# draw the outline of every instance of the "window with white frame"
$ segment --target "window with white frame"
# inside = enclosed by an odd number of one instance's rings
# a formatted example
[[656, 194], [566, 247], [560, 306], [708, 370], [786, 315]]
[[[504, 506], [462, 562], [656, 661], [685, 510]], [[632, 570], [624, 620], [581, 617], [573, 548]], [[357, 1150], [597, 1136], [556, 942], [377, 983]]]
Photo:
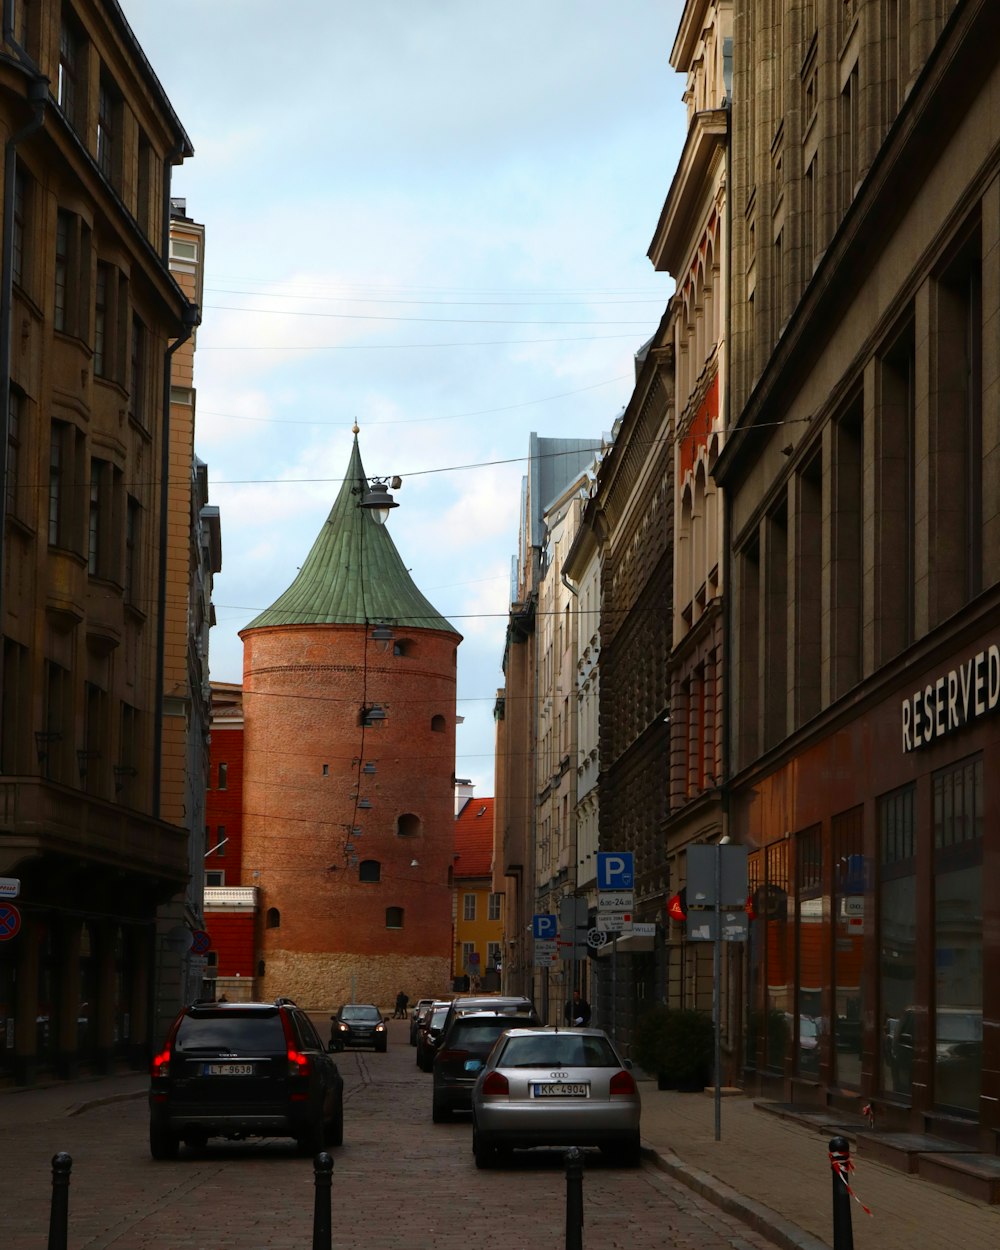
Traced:
[[476, 918], [476, 894], [465, 894], [463, 898], [463, 919], [466, 921], [474, 921]]

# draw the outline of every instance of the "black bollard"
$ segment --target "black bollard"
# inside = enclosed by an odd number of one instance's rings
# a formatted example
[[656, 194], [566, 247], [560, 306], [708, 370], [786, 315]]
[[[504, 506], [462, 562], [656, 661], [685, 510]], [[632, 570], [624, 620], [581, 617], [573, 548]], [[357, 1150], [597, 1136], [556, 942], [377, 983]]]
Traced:
[[848, 1140], [842, 1136], [830, 1140], [828, 1148], [832, 1171], [833, 1197], [833, 1250], [853, 1250], [853, 1240], [851, 1202], [851, 1195], [849, 1187], [850, 1149]]
[[72, 1158], [68, 1153], [60, 1152], [52, 1157], [52, 1193], [48, 1242], [48, 1250], [66, 1250], [68, 1235], [68, 1194], [72, 1164]]
[[333, 1160], [327, 1152], [321, 1152], [314, 1159], [315, 1191], [312, 1250], [331, 1250], [331, 1197]]
[[565, 1153], [566, 1187], [566, 1225], [565, 1250], [583, 1250], [583, 1198], [582, 1185], [584, 1164], [581, 1151], [574, 1146]]

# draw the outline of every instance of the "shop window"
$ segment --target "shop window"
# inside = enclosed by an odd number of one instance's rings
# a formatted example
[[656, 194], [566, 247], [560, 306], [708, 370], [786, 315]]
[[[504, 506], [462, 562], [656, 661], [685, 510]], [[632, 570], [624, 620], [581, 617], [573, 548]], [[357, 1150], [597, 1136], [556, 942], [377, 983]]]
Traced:
[[847, 812], [834, 816], [831, 825], [834, 861], [832, 906], [834, 927], [834, 1001], [833, 1038], [836, 1054], [836, 1069], [840, 1082], [845, 1086], [859, 1087], [861, 1079], [862, 1049], [862, 1021], [864, 1017], [865, 987], [863, 974], [866, 870], [863, 848], [863, 808], [859, 806]]
[[910, 785], [880, 798], [878, 805], [879, 835], [879, 958], [880, 1086], [884, 1090], [909, 1096], [912, 1085], [912, 1068], [914, 1005], [916, 1000], [916, 947], [917, 943], [915, 785]]

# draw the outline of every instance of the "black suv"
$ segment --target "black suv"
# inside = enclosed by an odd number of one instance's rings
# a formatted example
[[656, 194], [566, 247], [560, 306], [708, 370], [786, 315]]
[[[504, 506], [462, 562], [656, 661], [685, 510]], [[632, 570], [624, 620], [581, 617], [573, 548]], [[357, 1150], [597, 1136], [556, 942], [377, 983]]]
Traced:
[[182, 1009], [171, 1027], [164, 1048], [152, 1059], [150, 1094], [150, 1151], [155, 1160], [176, 1158], [180, 1141], [191, 1147], [203, 1147], [211, 1136], [237, 1140], [249, 1137], [294, 1137], [303, 1153], [313, 1155], [327, 1147], [343, 1144], [343, 1080], [336, 1063], [327, 1053], [309, 1017], [288, 998], [269, 1003], [196, 1002]]
[[444, 1026], [433, 1061], [432, 1121], [438, 1124], [450, 1119], [453, 1110], [471, 1110], [471, 1094], [478, 1074], [496, 1041], [505, 1030], [520, 1028], [536, 1028], [541, 1021], [533, 1008], [525, 1011], [479, 1011], [463, 1013]]

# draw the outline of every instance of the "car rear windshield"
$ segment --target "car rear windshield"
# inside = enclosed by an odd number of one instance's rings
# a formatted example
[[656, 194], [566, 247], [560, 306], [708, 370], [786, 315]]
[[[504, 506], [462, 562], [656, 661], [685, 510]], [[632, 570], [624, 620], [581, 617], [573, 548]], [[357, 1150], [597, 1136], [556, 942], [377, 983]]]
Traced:
[[452, 1048], [466, 1048], [470, 1046], [490, 1048], [502, 1032], [514, 1025], [511, 1019], [500, 1016], [495, 1018], [477, 1019], [460, 1018], [454, 1025], [448, 1036], [448, 1045]]
[[599, 1036], [584, 1036], [569, 1034], [554, 1034], [550, 1036], [514, 1036], [508, 1039], [496, 1063], [501, 1067], [621, 1067], [621, 1063], [607, 1039]]
[[349, 1021], [377, 1021], [381, 1019], [381, 1014], [377, 1007], [357, 1006], [345, 1006], [340, 1013], [342, 1019]]
[[174, 1040], [174, 1048], [178, 1053], [206, 1050], [225, 1050], [238, 1054], [249, 1053], [284, 1053], [286, 1046], [283, 1027], [278, 1013], [242, 1013], [227, 1011], [225, 1015], [202, 1016], [188, 1015], [183, 1018]]

